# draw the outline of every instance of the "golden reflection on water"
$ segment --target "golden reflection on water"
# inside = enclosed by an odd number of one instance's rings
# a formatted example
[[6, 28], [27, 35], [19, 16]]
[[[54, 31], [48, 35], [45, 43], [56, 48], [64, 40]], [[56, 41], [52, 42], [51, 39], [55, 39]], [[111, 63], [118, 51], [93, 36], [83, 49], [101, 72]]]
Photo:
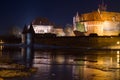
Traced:
[[2, 51], [4, 46], [0, 45], [0, 51]]
[[[47, 52], [43, 51], [35, 51], [34, 60], [34, 65], [32, 66], [38, 67], [39, 73], [37, 74], [42, 74], [37, 76], [46, 75], [45, 77], [49, 76], [48, 72], [49, 73], [55, 77], [55, 75], [59, 74], [61, 76], [65, 76], [67, 74], [72, 74], [70, 75], [74, 78], [69, 80], [120, 80], [120, 50], [115, 50], [107, 51], [109, 50], [100, 51], [94, 50], [96, 51], [86, 51], [87, 54], [83, 55], [77, 55], [79, 56], [73, 55], [69, 55], [69, 51], [67, 54], [68, 55], [61, 54], [57, 55], [53, 55], [50, 53], [56, 53], [56, 54], [61, 53], [63, 53], [59, 51], [54, 52], [50, 51]], [[65, 74], [63, 73], [55, 72], [57, 71], [53, 68], [57, 66], [57, 70], [63, 71], [66, 70]], [[22, 48], [21, 51], [22, 55], [21, 53], [21, 57], [23, 57], [23, 55], [26, 51], [25, 52]], [[0, 55], [2, 54], [2, 50], [0, 50]], [[67, 70], [64, 69], [66, 69], [68, 68], [66, 67], [71, 67]], [[85, 54], [81, 52], [80, 54]], [[53, 70], [54, 73], [51, 73]], [[17, 54], [14, 56], [18, 56]], [[74, 54], [76, 53], [74, 52], [73, 52]], [[46, 80], [48, 80], [47, 78]]]
[[79, 79], [77, 78], [81, 79], [82, 78], [84, 80], [120, 80], [120, 52], [119, 50], [115, 51], [117, 50], [113, 51], [109, 51], [103, 52], [105, 51], [101, 52], [101, 51], [99, 52], [98, 50], [98, 53], [90, 55], [85, 55], [83, 62], [84, 66], [74, 66], [73, 69], [73, 74], [75, 74], [74, 78]]
[[3, 40], [0, 40], [0, 45], [1, 43], [0, 47], [0, 51], [4, 50], [3, 49], [3, 45], [1, 45], [5, 43], [4, 42]]
[[120, 52], [118, 50], [117, 52], [117, 67], [119, 67], [120, 56]]
[[4, 47], [2, 44], [4, 44], [3, 40], [0, 40], [0, 56], [2, 56], [2, 51]]

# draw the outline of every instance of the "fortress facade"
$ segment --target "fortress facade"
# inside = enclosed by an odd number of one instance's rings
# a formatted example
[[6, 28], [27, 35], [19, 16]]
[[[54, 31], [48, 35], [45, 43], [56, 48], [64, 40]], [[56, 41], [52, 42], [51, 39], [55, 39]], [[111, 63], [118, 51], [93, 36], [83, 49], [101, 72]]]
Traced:
[[100, 5], [99, 6], [98, 10], [92, 12], [81, 14], [80, 15], [77, 11], [77, 13], [73, 18], [73, 23], [74, 31], [79, 31], [80, 33], [84, 33], [85, 36], [89, 36], [91, 34], [97, 34], [99, 36], [116, 36], [120, 34], [120, 13], [116, 12], [110, 12], [106, 11], [107, 7], [106, 9], [107, 6], [103, 3]]

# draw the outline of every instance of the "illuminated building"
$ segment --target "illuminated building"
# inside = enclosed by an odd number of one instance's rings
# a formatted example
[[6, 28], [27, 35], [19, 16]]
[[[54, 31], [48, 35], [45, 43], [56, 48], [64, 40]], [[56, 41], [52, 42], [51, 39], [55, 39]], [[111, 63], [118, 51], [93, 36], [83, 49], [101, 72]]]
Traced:
[[39, 34], [52, 33], [57, 35], [55, 36], [64, 36], [65, 34], [62, 28], [55, 28], [54, 26], [48, 25], [33, 25], [33, 28], [35, 32], [35, 34]]
[[[62, 27], [55, 27], [55, 24], [51, 22], [46, 18], [43, 18], [39, 17], [37, 18], [32, 21], [32, 25], [35, 32], [35, 34], [43, 34], [47, 33], [56, 34], [56, 36], [64, 36], [64, 32]], [[28, 27], [29, 29], [30, 24]]]
[[110, 12], [106, 11], [107, 8], [105, 4], [103, 2], [100, 6], [99, 4], [99, 7], [97, 11], [95, 11], [79, 15], [78, 12], [74, 18], [73, 16], [73, 23], [74, 31], [78, 31], [85, 34], [87, 36], [89, 36], [91, 34], [97, 34], [99, 36], [118, 36], [120, 32], [120, 13], [116, 12]]
[[48, 33], [52, 33], [53, 31], [53, 26], [49, 25], [33, 25], [33, 28], [36, 34], [41, 34]]
[[37, 18], [32, 21], [32, 25], [35, 32], [35, 34], [41, 34], [48, 33], [52, 33], [53, 31], [53, 23], [51, 22], [46, 18], [43, 18], [39, 17]]

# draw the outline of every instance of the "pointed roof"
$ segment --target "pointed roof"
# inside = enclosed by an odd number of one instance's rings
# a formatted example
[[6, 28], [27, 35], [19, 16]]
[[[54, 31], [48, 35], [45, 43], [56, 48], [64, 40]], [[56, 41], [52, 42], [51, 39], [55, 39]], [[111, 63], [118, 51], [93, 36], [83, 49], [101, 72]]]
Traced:
[[28, 29], [27, 30], [27, 26], [26, 23], [23, 29], [22, 34], [26, 34]]
[[99, 4], [99, 8], [97, 8], [101, 11], [106, 11], [107, 10], [107, 6], [104, 2], [104, 0], [102, 0], [102, 2], [103, 3]]
[[32, 23], [27, 31], [27, 33], [30, 33], [35, 34], [35, 32], [33, 28]]
[[28, 26], [26, 25], [24, 26], [22, 34], [30, 33], [35, 34], [35, 32], [33, 28], [32, 23], [28, 29]]
[[79, 17], [79, 13], [77, 11], [76, 16], [77, 17]]

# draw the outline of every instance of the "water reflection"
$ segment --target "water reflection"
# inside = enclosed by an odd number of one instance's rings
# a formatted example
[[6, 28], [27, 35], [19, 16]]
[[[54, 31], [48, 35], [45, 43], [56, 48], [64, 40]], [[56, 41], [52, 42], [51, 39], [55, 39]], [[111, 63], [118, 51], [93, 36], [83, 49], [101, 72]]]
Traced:
[[23, 64], [27, 67], [29, 68], [32, 67], [33, 63], [34, 53], [34, 48], [30, 46], [28, 47], [22, 47], [21, 50], [22, 55], [21, 55], [23, 58]]
[[[32, 47], [18, 48], [12, 47], [14, 48], [8, 47], [3, 47], [3, 48], [0, 53], [0, 62], [9, 61], [11, 61], [15, 63], [18, 63], [26, 65], [27, 67], [31, 67], [33, 66], [38, 68], [37, 72], [33, 75], [28, 78], [24, 78], [21, 80], [67, 80], [65, 79], [72, 80], [120, 80], [120, 50], [87, 50], [83, 51], [79, 50], [71, 50], [73, 51], [66, 49], [68, 50], [49, 50], [33, 49]], [[18, 79], [13, 79], [16, 80]]]
[[[67, 52], [59, 51], [58, 54], [52, 54], [53, 53], [57, 53], [53, 51], [47, 51], [49, 52], [43, 51], [36, 51], [35, 56], [40, 56], [39, 60], [41, 58], [44, 60], [40, 60], [40, 65], [49, 65], [49, 67], [48, 73], [46, 72], [48, 71], [45, 71], [48, 77], [52, 76], [51, 77], [52, 80], [66, 80], [66, 78], [70, 80], [102, 80], [114, 80], [112, 79], [119, 80], [120, 78], [120, 73], [119, 68], [120, 70], [119, 61], [119, 50], [113, 50], [109, 51], [105, 50], [101, 51], [97, 50], [92, 50], [88, 52], [74, 52], [74, 55], [69, 52], [69, 51]], [[47, 57], [48, 58], [43, 57], [43, 58], [41, 57], [46, 55]], [[59, 54], [60, 53], [65, 53], [63, 54]], [[50, 73], [50, 74], [51, 75], [47, 74]], [[36, 60], [35, 58], [34, 60]], [[83, 55], [80, 55], [81, 54]], [[47, 61], [44, 61], [45, 60]]]

